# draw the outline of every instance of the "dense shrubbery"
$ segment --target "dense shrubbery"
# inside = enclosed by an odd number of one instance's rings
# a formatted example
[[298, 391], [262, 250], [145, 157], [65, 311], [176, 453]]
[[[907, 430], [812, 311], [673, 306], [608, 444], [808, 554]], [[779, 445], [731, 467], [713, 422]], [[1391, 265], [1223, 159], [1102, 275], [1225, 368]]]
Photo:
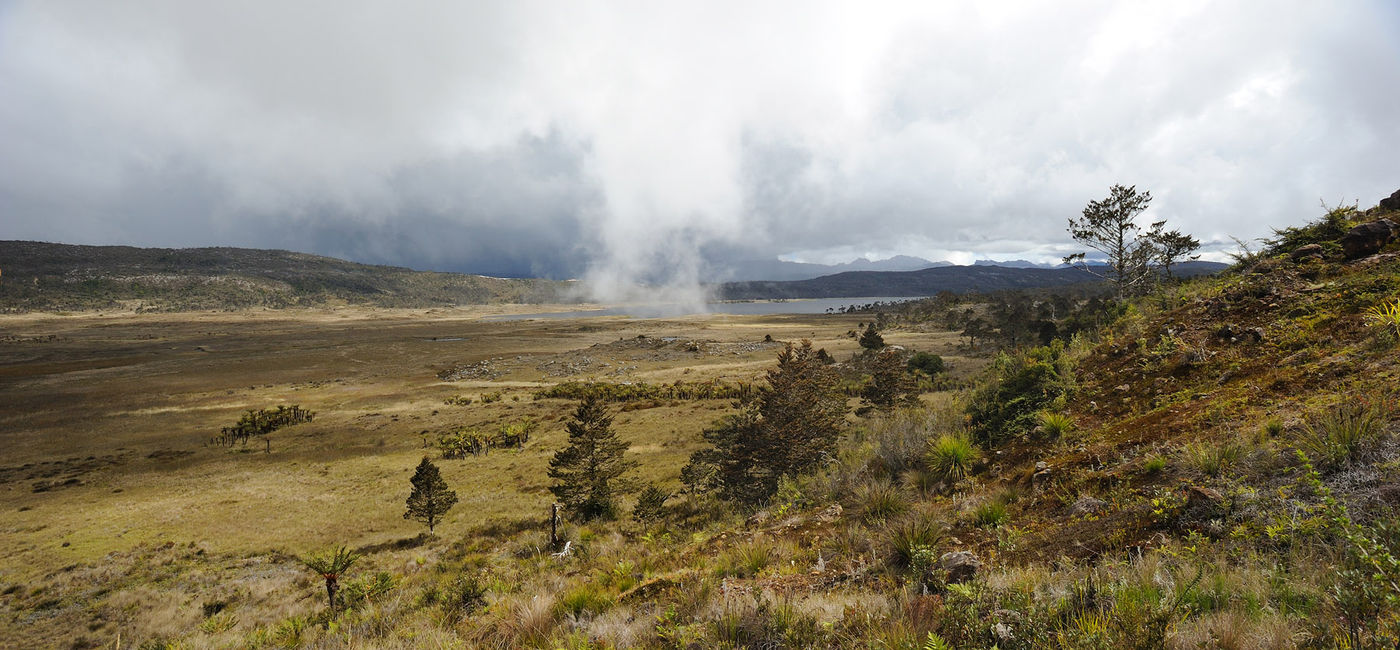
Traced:
[[233, 445], [236, 441], [246, 443], [251, 436], [268, 434], [283, 427], [310, 421], [314, 418], [314, 412], [295, 405], [290, 406], [280, 405], [274, 409], [248, 410], [234, 426], [222, 428], [220, 434], [215, 440], [221, 444]]
[[1058, 341], [1049, 346], [1033, 348], [1013, 355], [1002, 353], [994, 360], [988, 380], [975, 391], [967, 410], [974, 437], [981, 444], [996, 444], [1011, 436], [1030, 433], [1035, 427], [1039, 413], [1043, 410], [1055, 407], [1068, 395], [1073, 386], [1073, 372], [1063, 344]]
[[751, 383], [739, 382], [733, 384], [715, 381], [701, 382], [677, 382], [670, 384], [585, 382], [569, 381], [541, 389], [534, 394], [536, 399], [564, 399], [579, 400], [591, 397], [608, 402], [620, 402], [661, 400], [747, 399], [755, 396], [760, 388]]
[[1339, 205], [1328, 209], [1322, 218], [1302, 226], [1292, 226], [1280, 229], [1274, 229], [1274, 237], [1267, 240], [1263, 255], [1270, 256], [1287, 253], [1309, 244], [1318, 244], [1328, 252], [1341, 250], [1339, 241], [1344, 234], [1360, 221], [1360, 213], [1356, 206]]
[[515, 422], [501, 423], [495, 433], [485, 433], [473, 428], [463, 428], [439, 435], [438, 444], [444, 458], [463, 458], [470, 454], [475, 456], [487, 453], [493, 448], [523, 448], [539, 425], [536, 420], [527, 417]]

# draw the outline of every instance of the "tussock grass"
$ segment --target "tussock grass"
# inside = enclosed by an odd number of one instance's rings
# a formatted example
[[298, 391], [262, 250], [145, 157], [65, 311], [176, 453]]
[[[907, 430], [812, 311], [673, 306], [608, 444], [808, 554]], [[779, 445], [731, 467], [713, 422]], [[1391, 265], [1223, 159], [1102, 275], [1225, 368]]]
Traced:
[[864, 485], [858, 492], [856, 497], [863, 516], [869, 522], [883, 521], [906, 512], [909, 507], [908, 499], [898, 487], [887, 483], [876, 482]]
[[980, 451], [967, 436], [945, 434], [930, 443], [926, 456], [926, 461], [931, 471], [945, 481], [956, 482], [966, 477], [972, 470], [972, 466], [982, 456]]
[[1297, 442], [1299, 447], [1316, 463], [1325, 468], [1334, 468], [1352, 463], [1368, 451], [1384, 435], [1390, 412], [1387, 402], [1390, 398], [1386, 396], [1341, 404], [1306, 420]]

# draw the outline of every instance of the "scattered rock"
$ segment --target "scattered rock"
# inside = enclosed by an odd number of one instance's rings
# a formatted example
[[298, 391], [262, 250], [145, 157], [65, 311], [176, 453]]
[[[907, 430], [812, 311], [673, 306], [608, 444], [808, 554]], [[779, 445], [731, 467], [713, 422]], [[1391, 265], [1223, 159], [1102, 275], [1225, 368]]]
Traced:
[[770, 512], [766, 510], [760, 510], [748, 518], [745, 523], [747, 528], [757, 528], [762, 526], [772, 520], [772, 516]]
[[1011, 627], [1005, 623], [999, 622], [993, 625], [991, 629], [992, 634], [1002, 643], [1008, 643], [1014, 640], [1014, 635]]
[[816, 520], [821, 523], [826, 523], [834, 521], [840, 517], [843, 511], [841, 504], [833, 504], [815, 516]]
[[1376, 221], [1357, 226], [1343, 236], [1341, 242], [1346, 259], [1350, 260], [1368, 256], [1380, 251], [1383, 247], [1392, 241], [1400, 230], [1400, 226], [1388, 219], [1381, 219]]
[[1324, 253], [1323, 247], [1318, 244], [1307, 244], [1296, 249], [1289, 254], [1290, 259], [1296, 262], [1301, 262], [1310, 259], [1321, 259]]
[[1047, 463], [1043, 461], [1038, 461], [1035, 466], [1035, 470], [1032, 476], [1031, 481], [1032, 489], [1037, 493], [1043, 492], [1047, 488], [1052, 476], [1052, 472]]
[[1070, 515], [1080, 516], [1096, 514], [1105, 510], [1108, 506], [1107, 502], [1088, 495], [1081, 497], [1072, 504], [1070, 511]]
[[974, 577], [982, 564], [971, 551], [955, 551], [943, 554], [939, 560], [941, 568], [948, 572], [948, 583], [953, 584], [961, 583]]

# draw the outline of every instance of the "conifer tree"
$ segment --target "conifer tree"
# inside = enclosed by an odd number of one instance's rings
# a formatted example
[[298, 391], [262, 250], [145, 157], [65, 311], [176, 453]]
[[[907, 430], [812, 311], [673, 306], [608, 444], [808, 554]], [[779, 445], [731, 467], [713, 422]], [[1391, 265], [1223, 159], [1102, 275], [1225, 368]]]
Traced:
[[583, 521], [615, 514], [615, 495], [626, 488], [621, 476], [638, 464], [625, 458], [629, 443], [621, 439], [611, 428], [613, 417], [607, 413], [601, 400], [595, 395], [589, 395], [582, 400], [576, 409], [572, 421], [567, 424], [568, 446], [555, 454], [549, 463], [548, 476], [556, 481], [549, 489], [560, 501], [566, 509]]
[[438, 469], [428, 457], [424, 457], [418, 466], [411, 480], [412, 490], [406, 502], [407, 510], [403, 515], [405, 519], [415, 519], [427, 525], [431, 536], [436, 524], [441, 522], [442, 518], [457, 502], [458, 498], [454, 491], [449, 490]]
[[876, 328], [876, 324], [872, 322], [867, 327], [860, 337], [858, 342], [864, 349], [871, 350], [879, 350], [886, 346], [882, 337]]
[[683, 475], [710, 476], [708, 468], [713, 468], [713, 479], [724, 498], [749, 503], [760, 503], [774, 493], [782, 476], [809, 472], [833, 454], [846, 408], [845, 399], [837, 390], [837, 373], [819, 359], [810, 342], [804, 340], [800, 346], [787, 345], [778, 358], [778, 366], [768, 371], [769, 390], [743, 405], [739, 413], [724, 417], [702, 435], [714, 446], [696, 452]]
[[862, 392], [862, 397], [873, 406], [884, 409], [890, 409], [900, 402], [911, 403], [917, 401], [916, 387], [907, 372], [905, 362], [900, 354], [892, 350], [887, 350], [879, 353], [871, 367], [871, 379]]

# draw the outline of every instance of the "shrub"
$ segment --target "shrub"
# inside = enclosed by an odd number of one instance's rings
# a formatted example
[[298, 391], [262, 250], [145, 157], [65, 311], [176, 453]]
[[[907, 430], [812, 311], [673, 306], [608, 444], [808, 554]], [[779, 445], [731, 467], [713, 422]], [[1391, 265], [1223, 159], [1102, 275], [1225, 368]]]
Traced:
[[862, 348], [869, 350], [878, 350], [886, 346], [882, 337], [876, 328], [875, 323], [871, 322], [866, 328], [858, 340]]
[[762, 392], [752, 401], [741, 405], [740, 412], [726, 416], [701, 433], [711, 447], [699, 450], [692, 455], [690, 464], [697, 467], [682, 471], [689, 476], [708, 474], [707, 465], [714, 468], [714, 479], [723, 498], [753, 504], [761, 503], [773, 495], [782, 476], [803, 474], [818, 468], [835, 454], [838, 440], [845, 423], [846, 402], [836, 390], [837, 373], [816, 358], [810, 341], [804, 340], [798, 345], [788, 344], [778, 356], [778, 366], [767, 371], [768, 390]]
[[916, 352], [908, 359], [907, 366], [910, 370], [921, 372], [930, 377], [932, 377], [944, 372], [945, 368], [944, 360], [938, 355], [927, 352]]
[[1319, 244], [1325, 248], [1336, 249], [1343, 235], [1356, 224], [1359, 214], [1356, 205], [1339, 205], [1328, 208], [1324, 205], [1327, 211], [1322, 218], [1301, 227], [1290, 227], [1274, 230], [1274, 237], [1265, 241], [1266, 248], [1262, 255], [1272, 256], [1291, 252], [1307, 244]]
[[633, 520], [643, 526], [647, 526], [659, 520], [664, 514], [664, 503], [672, 495], [653, 484], [648, 484], [639, 494], [632, 515]]
[[945, 434], [930, 443], [926, 461], [931, 471], [941, 479], [950, 482], [959, 481], [970, 473], [972, 465], [980, 458], [980, 451], [967, 437]]
[[486, 595], [488, 591], [487, 583], [476, 573], [464, 573], [454, 579], [448, 589], [445, 604], [463, 613], [470, 614], [486, 603]]
[[1039, 414], [1038, 421], [1043, 433], [1047, 436], [1053, 439], [1057, 439], [1070, 432], [1073, 427], [1073, 422], [1071, 418], [1064, 414], [1046, 411]]
[[967, 407], [974, 438], [980, 444], [995, 444], [1011, 436], [1027, 433], [1034, 427], [1036, 418], [1041, 411], [1052, 407], [1069, 393], [1072, 387], [1072, 370], [1062, 342], [1056, 341], [1049, 346], [1033, 348], [1013, 356], [1001, 353], [993, 363], [988, 377], [974, 393]]

